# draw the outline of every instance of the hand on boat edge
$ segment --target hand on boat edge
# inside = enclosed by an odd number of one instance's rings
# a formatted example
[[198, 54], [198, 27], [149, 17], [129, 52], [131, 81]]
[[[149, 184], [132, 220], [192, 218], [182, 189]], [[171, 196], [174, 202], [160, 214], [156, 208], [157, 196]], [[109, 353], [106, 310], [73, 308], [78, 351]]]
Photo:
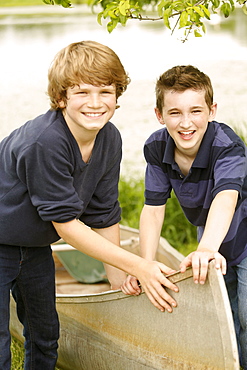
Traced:
[[121, 287], [122, 292], [127, 295], [133, 295], [137, 296], [141, 294], [142, 290], [140, 286], [140, 284], [137, 278], [131, 275], [128, 275], [126, 279], [123, 283]]
[[184, 259], [180, 265], [181, 272], [185, 272], [186, 268], [192, 266], [193, 272], [193, 278], [195, 283], [204, 284], [206, 280], [208, 269], [208, 265], [211, 260], [215, 259], [215, 268], [220, 269], [223, 275], [227, 274], [226, 273], [226, 259], [218, 252], [213, 251], [209, 249], [204, 248], [191, 253]]
[[[174, 292], [178, 292], [178, 287], [167, 279], [165, 275], [170, 275], [176, 271], [172, 269], [159, 262], [153, 261], [145, 261], [145, 265], [143, 270], [139, 269], [138, 279], [130, 275], [126, 279], [121, 288], [124, 293], [130, 295], [139, 295], [143, 290], [153, 305], [161, 311], [165, 311], [172, 312], [177, 305], [176, 301], [171, 295], [167, 293], [166, 288], [168, 288]], [[139, 281], [142, 287], [138, 286]]]

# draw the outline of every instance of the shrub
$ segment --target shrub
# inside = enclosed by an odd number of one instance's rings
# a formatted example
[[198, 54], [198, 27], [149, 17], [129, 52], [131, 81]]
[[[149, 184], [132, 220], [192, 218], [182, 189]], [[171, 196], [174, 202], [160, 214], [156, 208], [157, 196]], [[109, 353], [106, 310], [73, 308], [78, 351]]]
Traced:
[[[172, 193], [170, 198], [167, 203], [165, 220], [161, 234], [172, 246], [184, 254], [188, 254], [191, 250], [195, 249], [196, 243], [196, 227], [189, 223], [184, 214], [174, 193]], [[127, 181], [121, 177], [119, 185], [119, 199], [122, 209], [122, 224], [135, 228], [139, 228], [139, 218], [144, 202], [144, 181], [140, 179], [134, 179]]]

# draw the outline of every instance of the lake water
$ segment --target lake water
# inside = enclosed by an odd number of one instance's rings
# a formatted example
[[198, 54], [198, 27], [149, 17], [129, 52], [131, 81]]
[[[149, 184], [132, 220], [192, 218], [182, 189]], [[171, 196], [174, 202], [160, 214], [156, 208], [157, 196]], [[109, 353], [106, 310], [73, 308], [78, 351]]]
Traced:
[[[49, 103], [46, 95], [47, 71], [55, 53], [71, 42], [83, 40], [94, 40], [110, 46], [119, 56], [132, 81], [126, 92], [119, 100], [120, 106], [112, 120], [122, 133], [123, 143], [123, 153], [122, 174], [131, 176], [142, 175], [145, 166], [142, 153], [143, 144], [151, 132], [161, 127], [154, 116], [154, 86], [157, 77], [167, 69], [178, 64], [193, 64], [210, 76], [214, 87], [215, 100], [218, 104], [217, 120], [224, 122], [247, 133], [247, 17], [238, 9], [230, 20], [221, 19], [216, 15], [208, 25], [206, 37], [198, 38], [190, 37], [186, 43], [181, 43], [179, 31], [171, 37], [169, 30], [165, 30], [161, 23], [132, 21], [124, 28], [120, 26], [110, 34], [96, 22], [96, 15], [91, 15], [88, 8], [77, 6], [73, 10], [49, 6], [42, 6], [38, 8], [27, 8], [14, 9], [0, 8], [0, 117], [0, 139], [25, 122], [49, 109]], [[28, 9], [31, 14], [27, 15], [23, 14]]]

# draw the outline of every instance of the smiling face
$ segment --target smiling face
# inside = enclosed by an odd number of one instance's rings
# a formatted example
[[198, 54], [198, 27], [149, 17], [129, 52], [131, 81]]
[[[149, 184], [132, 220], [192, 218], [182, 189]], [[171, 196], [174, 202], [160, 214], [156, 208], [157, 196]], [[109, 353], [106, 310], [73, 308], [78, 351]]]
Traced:
[[116, 89], [114, 85], [106, 86], [97, 86], [81, 83], [80, 85], [68, 88], [67, 93], [67, 98], [66, 102], [60, 100], [60, 108], [61, 108], [66, 122], [71, 131], [76, 137], [80, 136], [84, 133], [96, 135], [112, 117], [116, 108]]
[[176, 149], [180, 154], [194, 158], [198, 151], [204, 135], [208, 126], [208, 122], [210, 122], [214, 119], [216, 112], [216, 104], [213, 103], [210, 110], [205, 100], [205, 94], [204, 90], [195, 90], [189, 89], [182, 92], [177, 92], [169, 89], [164, 95], [164, 104], [162, 114], [156, 107], [155, 112], [158, 119], [161, 124], [165, 124], [168, 131], [175, 143]]

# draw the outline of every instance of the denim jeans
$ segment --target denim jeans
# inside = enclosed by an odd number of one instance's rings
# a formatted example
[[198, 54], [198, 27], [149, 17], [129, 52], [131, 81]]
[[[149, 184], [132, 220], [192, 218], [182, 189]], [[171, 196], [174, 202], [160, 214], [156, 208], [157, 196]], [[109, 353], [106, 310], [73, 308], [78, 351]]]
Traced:
[[23, 247], [0, 245], [0, 353], [0, 370], [10, 370], [11, 366], [9, 322], [9, 311], [10, 289], [17, 304], [17, 311], [18, 317], [24, 327], [23, 333], [25, 338], [25, 370], [53, 370], [56, 366], [59, 331], [58, 317], [55, 306], [55, 278], [54, 263], [50, 247]]
[[240, 359], [240, 363], [244, 370], [247, 370], [247, 258], [245, 258], [237, 266], [228, 267], [227, 272], [225, 276], [225, 281], [229, 297], [232, 310], [235, 328], [239, 351]]

